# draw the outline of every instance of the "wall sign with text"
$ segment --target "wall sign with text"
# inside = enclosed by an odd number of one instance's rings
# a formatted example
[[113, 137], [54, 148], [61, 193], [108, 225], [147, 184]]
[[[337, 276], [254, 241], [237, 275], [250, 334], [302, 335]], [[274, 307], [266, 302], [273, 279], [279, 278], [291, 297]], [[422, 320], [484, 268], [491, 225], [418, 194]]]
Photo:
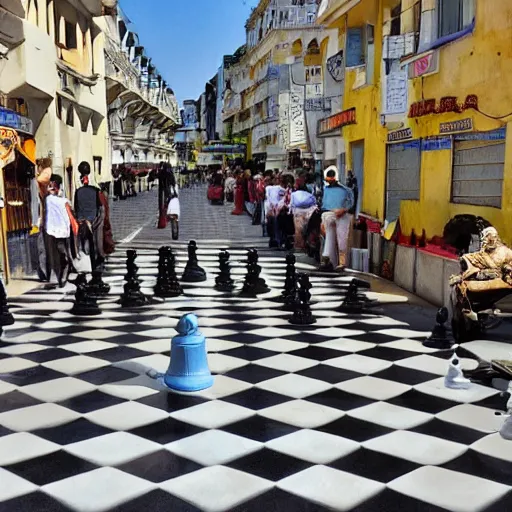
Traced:
[[465, 131], [469, 131], [473, 129], [473, 122], [471, 118], [460, 120], [444, 123], [440, 123], [440, 133], [444, 134], [451, 133], [455, 133]]
[[395, 142], [410, 139], [413, 137], [412, 130], [411, 128], [406, 128], [404, 129], [396, 130], [388, 133], [387, 137], [387, 141], [390, 142]]
[[338, 130], [344, 126], [356, 123], [356, 109], [352, 108], [333, 115], [319, 121], [317, 133], [318, 133], [318, 136], [323, 136], [329, 134]]
[[468, 95], [463, 103], [459, 103], [457, 97], [442, 97], [438, 104], [435, 99], [422, 100], [411, 104], [409, 111], [409, 118], [416, 118], [426, 116], [431, 114], [454, 113], [461, 113], [469, 109], [473, 109], [478, 110], [478, 99], [476, 95]]

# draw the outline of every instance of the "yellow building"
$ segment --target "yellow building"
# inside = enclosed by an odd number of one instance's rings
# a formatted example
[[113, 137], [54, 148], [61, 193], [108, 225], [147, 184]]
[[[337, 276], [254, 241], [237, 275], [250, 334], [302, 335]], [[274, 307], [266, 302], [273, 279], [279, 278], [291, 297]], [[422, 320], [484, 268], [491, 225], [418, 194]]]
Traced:
[[512, 166], [511, 131], [506, 128], [512, 121], [512, 3], [498, 0], [328, 0], [322, 0], [318, 23], [338, 29], [341, 47], [345, 50], [344, 110], [355, 109], [355, 121], [341, 128], [346, 150], [346, 167], [360, 175], [361, 211], [390, 222], [399, 216], [403, 233], [426, 231], [427, 237], [441, 236], [445, 225], [454, 215], [467, 213], [481, 216], [496, 226], [507, 242], [512, 242], [512, 224], [506, 221], [512, 212]]

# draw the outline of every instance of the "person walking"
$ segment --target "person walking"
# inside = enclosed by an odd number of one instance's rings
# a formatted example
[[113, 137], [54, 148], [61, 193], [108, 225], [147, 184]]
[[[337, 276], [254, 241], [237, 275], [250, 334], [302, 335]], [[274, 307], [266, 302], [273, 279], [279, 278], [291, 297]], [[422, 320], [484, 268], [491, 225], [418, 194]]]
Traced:
[[291, 195], [290, 209], [293, 216], [295, 229], [294, 242], [295, 249], [305, 249], [305, 240], [304, 233], [310, 218], [317, 208], [316, 200], [314, 196], [307, 188], [306, 183], [304, 178], [297, 178], [295, 186], [295, 190]]

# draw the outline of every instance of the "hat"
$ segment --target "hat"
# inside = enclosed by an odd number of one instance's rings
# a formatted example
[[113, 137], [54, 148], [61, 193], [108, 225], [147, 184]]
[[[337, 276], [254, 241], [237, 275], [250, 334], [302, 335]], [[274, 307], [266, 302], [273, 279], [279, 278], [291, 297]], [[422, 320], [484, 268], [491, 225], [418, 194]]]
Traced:
[[338, 170], [336, 166], [332, 165], [325, 169], [324, 172], [324, 179], [328, 178], [327, 177], [327, 174], [332, 171], [335, 173], [335, 177], [336, 181], [338, 180], [339, 176]]

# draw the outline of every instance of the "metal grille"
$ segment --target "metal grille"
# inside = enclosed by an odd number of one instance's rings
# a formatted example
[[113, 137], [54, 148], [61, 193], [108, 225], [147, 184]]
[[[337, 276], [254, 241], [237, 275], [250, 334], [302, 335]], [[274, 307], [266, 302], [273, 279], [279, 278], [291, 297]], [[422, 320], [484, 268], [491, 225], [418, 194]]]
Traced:
[[464, 204], [501, 208], [505, 153], [505, 141], [455, 141], [452, 178], [452, 202]]
[[420, 178], [421, 158], [420, 141], [412, 141], [405, 143], [388, 145], [387, 154], [386, 200], [386, 220], [392, 221], [398, 218], [400, 213], [400, 205], [402, 200], [420, 200]]

